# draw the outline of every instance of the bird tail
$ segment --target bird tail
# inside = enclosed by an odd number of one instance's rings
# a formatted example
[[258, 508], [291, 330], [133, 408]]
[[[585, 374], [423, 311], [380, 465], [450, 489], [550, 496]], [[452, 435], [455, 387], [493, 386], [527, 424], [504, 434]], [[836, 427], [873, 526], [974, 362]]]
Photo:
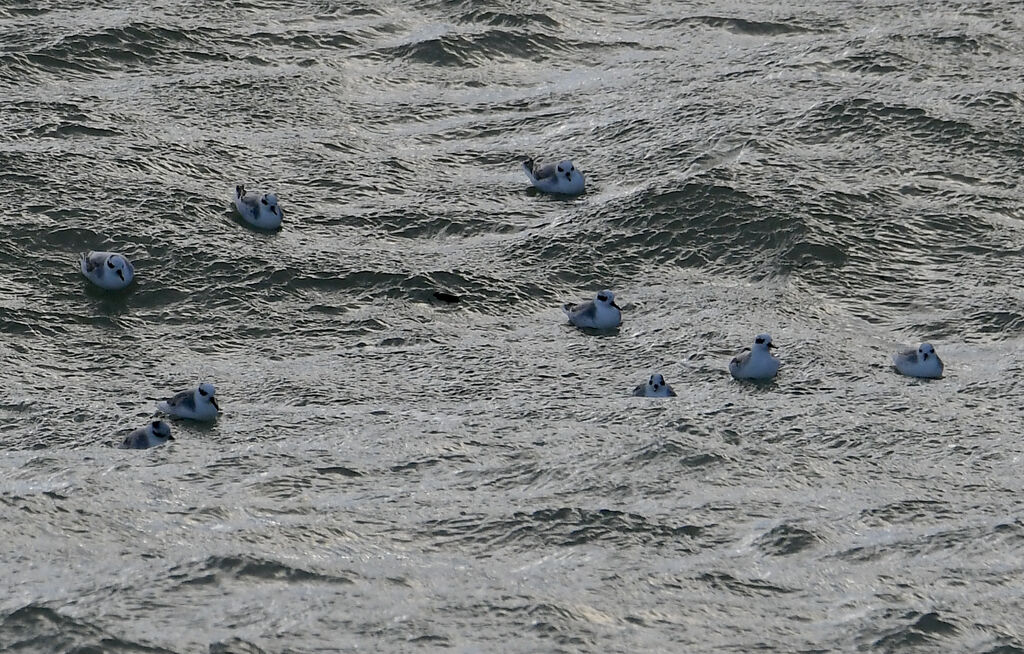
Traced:
[[536, 183], [536, 178], [534, 172], [534, 161], [531, 157], [522, 162], [522, 167], [525, 173], [532, 183]]

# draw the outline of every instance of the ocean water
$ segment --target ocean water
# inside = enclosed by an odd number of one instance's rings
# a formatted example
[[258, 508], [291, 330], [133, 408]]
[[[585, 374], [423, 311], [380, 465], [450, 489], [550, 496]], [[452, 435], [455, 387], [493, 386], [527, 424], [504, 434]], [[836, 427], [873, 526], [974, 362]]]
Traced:
[[[1022, 460], [1024, 277], [1024, 2], [496, 2], [0, 0], [0, 543], [0, 650], [28, 652], [682, 652], [711, 651], [1024, 652], [1024, 514]], [[125, 433], [152, 418], [156, 401], [205, 380], [216, 384], [223, 413], [214, 424], [171, 421], [176, 441], [144, 452], [114, 449]], [[558, 199], [529, 190], [520, 160], [570, 158], [588, 175], [585, 195]], [[617, 334], [586, 334], [567, 325], [559, 307], [605, 288], [614, 288], [625, 319]], [[124, 251], [136, 264], [136, 283], [122, 294], [95, 290], [77, 272], [77, 254], [86, 249]], [[783, 365], [776, 382], [757, 386], [731, 380], [727, 361], [761, 331], [771, 332]], [[277, 192], [286, 216], [280, 232], [251, 231], [228, 206], [236, 183]], [[894, 373], [890, 352], [930, 341], [947, 364], [944, 379], [920, 382]], [[632, 388], [660, 371], [680, 395], [667, 401], [631, 397]]]

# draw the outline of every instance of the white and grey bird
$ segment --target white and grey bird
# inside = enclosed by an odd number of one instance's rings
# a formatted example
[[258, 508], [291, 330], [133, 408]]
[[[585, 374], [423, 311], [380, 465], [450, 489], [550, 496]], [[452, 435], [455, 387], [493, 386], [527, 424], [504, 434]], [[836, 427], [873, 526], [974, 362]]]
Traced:
[[134, 268], [131, 262], [122, 254], [113, 252], [101, 252], [89, 251], [80, 255], [80, 267], [82, 274], [94, 284], [106, 290], [121, 290], [130, 284], [134, 277]]
[[533, 186], [542, 192], [567, 195], [577, 195], [583, 193], [585, 184], [584, 174], [576, 168], [571, 160], [564, 160], [556, 164], [537, 165], [533, 159], [528, 159], [521, 164], [523, 169]]
[[770, 379], [776, 376], [781, 362], [769, 350], [775, 347], [769, 334], [765, 333], [756, 336], [753, 347], [734, 357], [729, 364], [729, 370], [732, 376], [737, 379], [762, 380]]
[[938, 378], [942, 376], [944, 368], [944, 364], [935, 352], [934, 347], [928, 343], [921, 343], [917, 349], [908, 349], [892, 354], [892, 361], [899, 373], [907, 376], [923, 378]]
[[621, 309], [615, 302], [615, 294], [609, 290], [602, 290], [596, 296], [594, 300], [575, 305], [565, 303], [563, 310], [567, 316], [570, 323], [578, 327], [601, 330], [611, 330], [617, 328], [621, 323]]
[[279, 204], [276, 194], [271, 193], [263, 194], [253, 191], [246, 191], [243, 185], [237, 185], [235, 191], [235, 196], [233, 200], [233, 204], [246, 223], [258, 229], [271, 230], [278, 229], [281, 225], [283, 218], [283, 212]]
[[677, 395], [661, 374], [653, 374], [645, 384], [638, 385], [633, 392], [633, 396], [646, 397], [676, 397]]
[[215, 397], [215, 387], [209, 383], [201, 383], [197, 389], [179, 392], [171, 398], [157, 403], [158, 410], [176, 417], [202, 421], [215, 420], [220, 409]]
[[122, 449], [145, 449], [163, 444], [170, 440], [174, 440], [169, 425], [161, 420], [156, 420], [139, 429], [133, 431], [125, 437], [119, 447]]

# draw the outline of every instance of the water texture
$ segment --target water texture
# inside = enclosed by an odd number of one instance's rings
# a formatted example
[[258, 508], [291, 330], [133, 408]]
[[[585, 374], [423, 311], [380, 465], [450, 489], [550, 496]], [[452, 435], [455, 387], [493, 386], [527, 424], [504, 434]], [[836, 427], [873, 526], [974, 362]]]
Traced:
[[[458, 2], [0, 0], [0, 543], [0, 650], [32, 652], [567, 652], [712, 651], [1023, 652], [1024, 514], [1021, 440], [1024, 244], [1024, 2]], [[155, 401], [205, 380], [216, 384], [224, 414], [211, 425], [172, 421], [176, 441], [147, 452], [112, 447], [153, 415]], [[604, 288], [614, 289], [626, 319], [617, 334], [587, 335], [568, 326], [558, 307]], [[758, 387], [729, 379], [727, 360], [762, 330], [771, 332], [784, 365], [776, 382]], [[554, 199], [528, 190], [520, 160], [570, 158], [588, 175], [586, 194]], [[136, 282], [125, 293], [101, 293], [76, 272], [77, 254], [84, 249], [124, 251], [136, 264]], [[286, 216], [280, 233], [249, 230], [228, 206], [237, 183], [278, 193]], [[888, 354], [928, 340], [947, 363], [944, 379], [923, 382], [895, 375]], [[629, 394], [653, 372], [663, 372], [680, 397], [649, 401]]]

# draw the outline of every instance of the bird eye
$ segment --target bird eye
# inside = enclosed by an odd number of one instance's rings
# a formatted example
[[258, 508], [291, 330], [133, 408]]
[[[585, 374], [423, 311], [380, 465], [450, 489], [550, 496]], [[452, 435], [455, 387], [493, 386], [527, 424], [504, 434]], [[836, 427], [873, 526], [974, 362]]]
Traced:
[[261, 198], [261, 201], [263, 205], [267, 205], [268, 204], [266, 198]]
[[573, 171], [574, 171], [574, 166], [571, 165], [569, 168], [570, 172]]
[[204, 398], [207, 394], [208, 393], [204, 390], [200, 388], [199, 391], [200, 395], [204, 396]]
[[755, 341], [755, 343], [760, 344], [764, 344], [764, 342], [765, 342], [763, 338], [756, 338]]
[[558, 173], [559, 172], [563, 172], [563, 170], [562, 166], [557, 166]]
[[108, 260], [107, 263], [108, 267], [112, 269], [115, 267], [113, 262], [110, 260]]
[[160, 426], [160, 422], [159, 421], [154, 421], [152, 424], [152, 428], [153, 426], [154, 430], [158, 430]]
[[597, 296], [597, 299], [602, 302], [606, 302], [608, 299], [606, 295], [602, 294], [601, 294]]

